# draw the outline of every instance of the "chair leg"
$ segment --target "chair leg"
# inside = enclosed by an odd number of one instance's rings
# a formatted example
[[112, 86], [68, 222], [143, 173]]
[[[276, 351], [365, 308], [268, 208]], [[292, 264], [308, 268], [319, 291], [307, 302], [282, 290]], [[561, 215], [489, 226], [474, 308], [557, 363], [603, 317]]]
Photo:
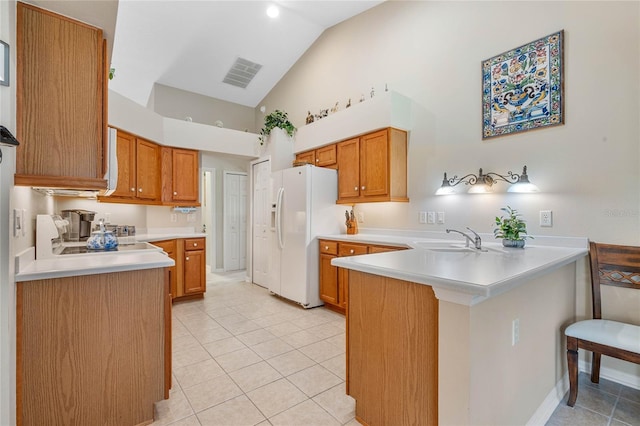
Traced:
[[599, 383], [600, 368], [601, 354], [599, 353], [593, 352], [592, 361], [591, 381], [594, 383]]
[[567, 337], [567, 353], [568, 373], [570, 385], [570, 389], [569, 396], [567, 401], [567, 405], [573, 407], [576, 401], [578, 392], [578, 359], [577, 338]]

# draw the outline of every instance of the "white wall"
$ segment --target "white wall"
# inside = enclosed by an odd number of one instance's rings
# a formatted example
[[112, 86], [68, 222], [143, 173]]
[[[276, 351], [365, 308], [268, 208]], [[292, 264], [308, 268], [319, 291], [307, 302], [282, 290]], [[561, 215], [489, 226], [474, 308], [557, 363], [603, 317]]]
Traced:
[[[259, 105], [284, 109], [297, 127], [303, 126], [307, 112], [332, 107], [338, 100], [343, 107], [349, 97], [355, 103], [363, 93], [368, 98], [372, 85], [379, 94], [385, 86], [414, 100], [415, 123], [410, 133], [408, 160], [408, 183], [410, 203], [362, 203], [355, 208], [366, 215], [361, 227], [412, 229], [435, 231], [469, 226], [482, 233], [491, 233], [495, 217], [506, 204], [524, 213], [530, 235], [580, 236], [608, 243], [640, 244], [640, 178], [639, 174], [640, 110], [640, 2], [511, 2], [389, 1], [327, 30]], [[565, 124], [483, 141], [481, 131], [481, 61], [564, 28], [564, 67]], [[530, 179], [542, 189], [540, 194], [505, 194], [505, 185], [497, 185], [498, 194], [434, 197], [445, 171], [451, 176], [486, 171], [519, 173], [526, 163]], [[445, 211], [445, 225], [426, 225], [418, 223], [419, 211]], [[539, 210], [552, 210], [554, 222], [550, 229], [538, 226]], [[577, 299], [577, 317], [590, 317], [589, 300]], [[633, 377], [640, 378], [640, 367], [628, 363], [620, 368]], [[640, 298], [628, 290], [618, 297], [639, 305]], [[624, 312], [626, 319], [640, 323], [637, 310]], [[588, 294], [586, 278], [579, 283], [578, 294]], [[607, 358], [602, 365], [613, 365]], [[263, 117], [256, 111], [257, 122]]]

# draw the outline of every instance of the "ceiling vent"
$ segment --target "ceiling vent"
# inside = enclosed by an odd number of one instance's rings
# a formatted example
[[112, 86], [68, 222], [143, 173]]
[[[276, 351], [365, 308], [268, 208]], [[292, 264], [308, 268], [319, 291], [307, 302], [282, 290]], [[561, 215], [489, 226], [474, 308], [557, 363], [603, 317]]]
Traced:
[[237, 58], [235, 62], [230, 69], [223, 80], [222, 82], [245, 89], [261, 68], [263, 66], [242, 58]]

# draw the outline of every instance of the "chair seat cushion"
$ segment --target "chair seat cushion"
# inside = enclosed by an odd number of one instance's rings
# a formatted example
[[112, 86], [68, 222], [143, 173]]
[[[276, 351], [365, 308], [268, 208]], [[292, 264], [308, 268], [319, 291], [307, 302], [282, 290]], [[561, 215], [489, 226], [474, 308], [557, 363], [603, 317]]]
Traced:
[[566, 328], [564, 335], [604, 345], [623, 349], [631, 352], [640, 353], [640, 326], [608, 320], [584, 320], [573, 324]]

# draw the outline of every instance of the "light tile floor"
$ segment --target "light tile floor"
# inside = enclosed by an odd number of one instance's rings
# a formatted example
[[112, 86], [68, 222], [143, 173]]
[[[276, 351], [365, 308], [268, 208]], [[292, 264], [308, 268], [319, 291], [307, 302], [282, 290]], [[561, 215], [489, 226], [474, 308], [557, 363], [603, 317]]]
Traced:
[[156, 420], [153, 425], [195, 426], [276, 425], [316, 425], [320, 426], [341, 425], [356, 425], [354, 400], [345, 394], [345, 322], [343, 316], [321, 307], [307, 310], [271, 295], [266, 289], [244, 282], [245, 271], [237, 273], [208, 275], [207, 292], [203, 299], [177, 302], [173, 305], [173, 384], [169, 399], [156, 404]]
[[[156, 404], [156, 420], [152, 425], [195, 426], [277, 425], [292, 426], [360, 425], [354, 419], [355, 401], [345, 394], [345, 317], [324, 308], [306, 310], [271, 295], [266, 289], [244, 282], [245, 275], [243, 271], [238, 273], [208, 275], [206, 297], [200, 299], [175, 303], [173, 307], [173, 386], [169, 399]], [[603, 379], [599, 385], [591, 383], [587, 374], [580, 373], [578, 399], [575, 408], [566, 406], [566, 395], [547, 423], [548, 426], [640, 426], [640, 391]]]

